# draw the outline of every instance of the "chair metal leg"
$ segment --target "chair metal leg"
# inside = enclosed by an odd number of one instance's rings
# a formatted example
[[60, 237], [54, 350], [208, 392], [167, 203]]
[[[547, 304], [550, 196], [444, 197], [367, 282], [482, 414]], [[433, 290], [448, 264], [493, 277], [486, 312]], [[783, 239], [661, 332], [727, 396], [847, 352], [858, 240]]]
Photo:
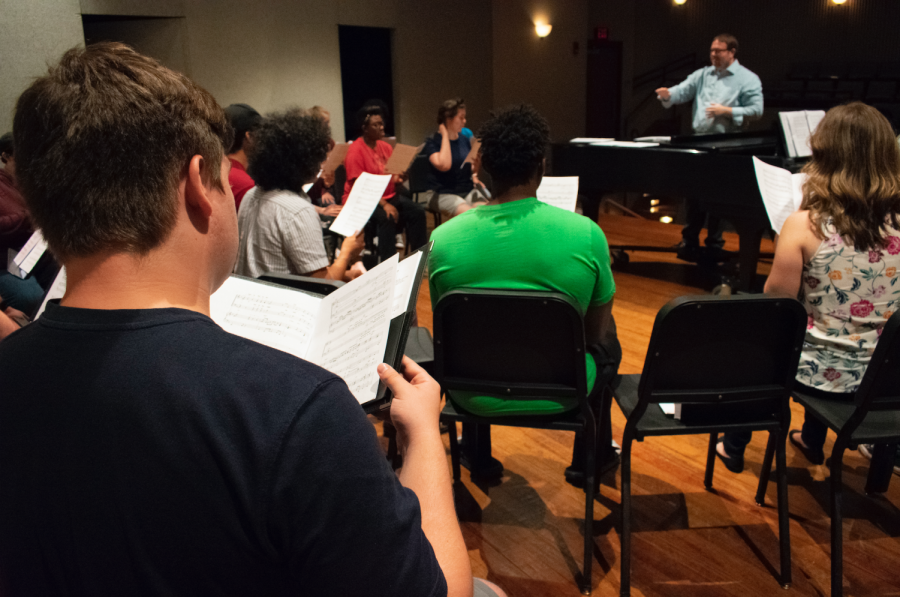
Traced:
[[584, 554], [581, 582], [579, 587], [582, 595], [590, 595], [592, 586], [593, 534], [593, 518], [596, 475], [597, 427], [592, 416], [585, 423], [584, 435], [585, 457], [585, 485]]
[[620, 597], [630, 597], [631, 547], [631, 453], [633, 437], [630, 429], [626, 428], [622, 444], [621, 473], [621, 531], [620, 576]]
[[450, 447], [452, 468], [453, 474], [453, 479], [455, 483], [459, 482], [461, 477], [460, 462], [460, 450], [457, 437], [457, 429], [455, 421], [447, 421]]
[[[792, 581], [788, 494], [786, 462], [786, 430], [770, 433], [763, 470], [761, 474], [760, 486], [765, 496], [764, 476], [767, 484], [768, 472], [771, 466], [771, 459], [770, 448], [775, 449], [777, 460], [777, 491], [779, 530], [781, 576], [781, 584], [784, 589], [789, 588]], [[757, 499], [758, 503], [762, 503], [758, 490]], [[777, 447], [772, 446], [777, 442]]]
[[831, 492], [831, 597], [841, 597], [842, 593], [842, 471], [842, 460], [845, 446], [838, 446], [838, 441], [833, 449], [831, 459], [831, 476], [830, 480]]
[[705, 488], [708, 490], [712, 489], [713, 478], [716, 456], [716, 449], [718, 438], [718, 433], [716, 432], [710, 434], [704, 483]]
[[[776, 442], [778, 442], [778, 438], [782, 436], [782, 432], [770, 431], [760, 475], [756, 497], [756, 502], [758, 506], [763, 506], [765, 502], [765, 498], [772, 464], [773, 457], [776, 451]], [[778, 445], [779, 449], [784, 447], [784, 440], [782, 439]], [[783, 466], [779, 464], [779, 469]]]

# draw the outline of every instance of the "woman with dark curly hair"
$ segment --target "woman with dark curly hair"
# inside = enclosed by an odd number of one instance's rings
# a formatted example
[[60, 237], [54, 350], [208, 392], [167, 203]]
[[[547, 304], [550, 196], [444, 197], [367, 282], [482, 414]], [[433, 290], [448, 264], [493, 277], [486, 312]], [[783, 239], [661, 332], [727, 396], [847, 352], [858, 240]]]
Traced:
[[430, 165], [428, 185], [432, 192], [430, 206], [432, 210], [439, 210], [448, 218], [458, 215], [488, 200], [474, 187], [472, 164], [465, 162], [471, 149], [471, 140], [461, 133], [466, 124], [466, 106], [461, 98], [444, 101], [438, 109], [437, 122], [439, 126], [437, 133], [426, 140], [423, 153], [428, 156]]
[[[852, 400], [887, 320], [900, 306], [900, 286], [897, 282], [900, 258], [900, 149], [887, 119], [876, 108], [857, 102], [830, 109], [809, 140], [813, 157], [803, 170], [809, 175], [803, 187], [803, 208], [787, 218], [778, 241], [774, 263], [764, 291], [800, 298], [808, 312], [808, 328], [797, 374], [797, 389], [805, 394], [831, 400]], [[823, 464], [827, 427], [807, 413], [802, 429], [790, 431], [789, 440], [812, 464]], [[731, 472], [743, 470], [743, 453], [751, 434], [726, 434], [717, 452]]]
[[265, 273], [297, 274], [338, 280], [345, 279], [348, 267], [365, 246], [362, 232], [344, 239], [339, 257], [329, 266], [324, 244], [319, 215], [302, 187], [315, 179], [329, 148], [330, 131], [321, 118], [298, 108], [267, 115], [254, 131], [254, 144], [250, 154], [248, 171], [258, 185], [245, 195], [238, 212], [239, 250], [235, 273], [256, 278]]
[[[615, 290], [606, 238], [597, 224], [586, 217], [537, 201], [536, 192], [543, 176], [545, 151], [550, 141], [548, 123], [530, 106], [515, 106], [493, 114], [478, 132], [482, 166], [493, 179], [494, 198], [486, 205], [459, 215], [433, 231], [434, 246], [428, 264], [432, 306], [445, 294], [457, 288], [481, 288], [554, 291], [569, 295], [585, 312], [585, 336], [591, 349], [586, 361], [588, 387], [594, 400], [602, 394], [599, 390], [615, 376], [622, 355], [611, 314], [612, 301]], [[481, 416], [555, 414], [580, 408], [577, 399], [512, 400], [504, 397], [455, 392], [451, 398], [460, 409]], [[473, 476], [491, 477], [502, 473], [502, 465], [490, 457], [489, 426], [464, 426], [463, 454]], [[614, 468], [618, 458], [611, 445], [611, 430], [608, 413], [602, 414], [597, 473]], [[576, 448], [571, 466], [566, 472], [566, 480], [577, 486], [583, 486], [582, 449]]]

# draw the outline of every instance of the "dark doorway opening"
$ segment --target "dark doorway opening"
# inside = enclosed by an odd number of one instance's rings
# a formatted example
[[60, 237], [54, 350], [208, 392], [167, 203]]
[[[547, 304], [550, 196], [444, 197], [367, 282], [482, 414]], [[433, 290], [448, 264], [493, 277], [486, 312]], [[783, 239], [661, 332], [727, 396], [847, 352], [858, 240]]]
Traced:
[[394, 109], [391, 39], [391, 30], [387, 28], [348, 26], [340, 25], [339, 30], [339, 43], [345, 133], [348, 143], [361, 135], [355, 121], [356, 112], [369, 100], [376, 99], [381, 100], [387, 107], [389, 113], [386, 119], [385, 136], [395, 136], [394, 123]]
[[621, 125], [622, 42], [616, 41], [591, 40], [588, 44], [587, 55], [587, 102], [586, 135], [590, 137], [605, 137], [618, 138]]

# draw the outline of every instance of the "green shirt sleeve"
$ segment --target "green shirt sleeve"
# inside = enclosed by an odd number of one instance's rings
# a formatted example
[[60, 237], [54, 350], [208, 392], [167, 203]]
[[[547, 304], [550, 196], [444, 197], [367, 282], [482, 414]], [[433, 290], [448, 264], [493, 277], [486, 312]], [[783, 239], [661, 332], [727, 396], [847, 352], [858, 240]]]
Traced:
[[604, 233], [596, 223], [591, 222], [591, 243], [594, 266], [597, 272], [597, 276], [591, 299], [590, 306], [598, 306], [608, 303], [613, 297], [615, 293], [615, 284], [610, 264], [610, 254], [607, 240]]

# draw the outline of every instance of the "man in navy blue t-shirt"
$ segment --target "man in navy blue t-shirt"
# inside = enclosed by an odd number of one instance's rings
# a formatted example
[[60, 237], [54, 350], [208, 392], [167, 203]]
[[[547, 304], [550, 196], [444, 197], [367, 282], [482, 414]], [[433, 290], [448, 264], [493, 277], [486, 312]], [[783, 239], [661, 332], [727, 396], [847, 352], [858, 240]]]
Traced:
[[342, 380], [314, 365], [223, 331], [209, 317], [209, 297], [229, 276], [237, 251], [237, 224], [224, 149], [231, 137], [224, 114], [210, 94], [186, 78], [118, 43], [71, 50], [18, 98], [14, 126], [20, 181], [33, 218], [69, 276], [65, 296], [34, 323], [0, 342], [0, 595], [472, 595], [473, 585], [467, 554], [455, 515], [446, 458], [438, 427], [439, 387], [410, 361], [403, 376], [382, 364], [379, 374], [395, 393], [391, 414], [405, 457], [399, 480], [387, 464], [371, 426]]

